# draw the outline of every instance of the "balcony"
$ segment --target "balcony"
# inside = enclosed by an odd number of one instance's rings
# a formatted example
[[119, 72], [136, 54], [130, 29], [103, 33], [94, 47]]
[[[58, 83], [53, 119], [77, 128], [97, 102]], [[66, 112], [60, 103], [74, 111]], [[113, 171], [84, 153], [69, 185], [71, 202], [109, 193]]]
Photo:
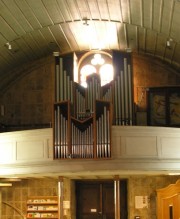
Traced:
[[0, 133], [0, 147], [1, 151], [0, 156], [0, 163], [1, 167], [0, 172], [0, 176], [11, 176], [33, 174], [39, 174], [46, 175], [50, 174], [67, 175], [72, 177], [78, 174], [85, 175], [106, 175], [119, 174], [124, 175], [134, 173], [152, 173], [156, 174], [163, 173], [176, 172], [180, 170], [180, 129], [176, 128], [133, 126], [112, 126], [112, 145], [111, 158], [105, 159], [77, 159], [53, 160], [53, 136], [51, 128], [40, 129], [12, 132]]

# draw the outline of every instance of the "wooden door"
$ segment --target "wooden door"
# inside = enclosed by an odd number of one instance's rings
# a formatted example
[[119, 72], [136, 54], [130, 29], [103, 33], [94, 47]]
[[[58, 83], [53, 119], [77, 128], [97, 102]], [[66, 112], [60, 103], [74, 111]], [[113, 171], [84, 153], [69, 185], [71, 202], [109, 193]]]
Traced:
[[76, 217], [78, 219], [114, 219], [114, 186], [113, 182], [80, 182], [76, 184], [76, 196], [77, 200]]
[[175, 218], [179, 219], [180, 218], [179, 203], [180, 203], [179, 201], [180, 195], [176, 195], [172, 197], [170, 197], [168, 198], [163, 200], [163, 219], [177, 219]]

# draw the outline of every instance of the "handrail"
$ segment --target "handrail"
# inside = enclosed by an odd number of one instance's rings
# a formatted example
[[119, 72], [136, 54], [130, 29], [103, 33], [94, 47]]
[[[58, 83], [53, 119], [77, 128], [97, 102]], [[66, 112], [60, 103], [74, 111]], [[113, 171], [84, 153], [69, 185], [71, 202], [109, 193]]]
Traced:
[[26, 215], [22, 213], [19, 209], [7, 202], [5, 202], [3, 201], [2, 203], [14, 209], [18, 214], [22, 216], [23, 219], [26, 219]]

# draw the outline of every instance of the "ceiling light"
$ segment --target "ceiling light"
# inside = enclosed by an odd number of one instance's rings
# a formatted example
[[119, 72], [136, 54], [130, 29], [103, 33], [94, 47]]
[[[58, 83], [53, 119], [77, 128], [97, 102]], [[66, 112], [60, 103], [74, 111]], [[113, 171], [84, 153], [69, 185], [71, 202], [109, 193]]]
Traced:
[[168, 39], [166, 43], [167, 47], [170, 47], [171, 46], [171, 42], [174, 40], [170, 38], [171, 39]]
[[58, 56], [61, 54], [58, 52], [53, 52], [53, 56], [57, 57]]
[[167, 46], [170, 47], [170, 41], [167, 41]]
[[168, 173], [168, 175], [173, 175], [171, 176], [176, 175], [180, 175], [180, 172], [172, 172]]
[[9, 182], [18, 182], [22, 180], [18, 178], [17, 178], [0, 178], [0, 183]]
[[9, 51], [10, 49], [11, 51], [12, 47], [11, 44], [8, 42], [7, 41], [6, 45]]
[[12, 183], [0, 183], [0, 187], [8, 187], [12, 186]]
[[88, 20], [87, 18], [83, 18], [84, 23], [82, 24], [88, 26], [89, 25]]

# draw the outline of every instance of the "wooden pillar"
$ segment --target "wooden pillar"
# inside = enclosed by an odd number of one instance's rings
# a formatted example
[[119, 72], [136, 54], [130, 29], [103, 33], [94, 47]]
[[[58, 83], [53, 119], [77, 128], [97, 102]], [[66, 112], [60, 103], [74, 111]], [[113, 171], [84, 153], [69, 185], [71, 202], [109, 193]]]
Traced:
[[63, 219], [63, 202], [64, 196], [63, 192], [64, 188], [64, 182], [63, 177], [59, 177], [58, 184], [58, 207], [59, 213], [58, 217], [59, 219]]
[[115, 212], [115, 219], [120, 219], [120, 181], [119, 176], [115, 176], [114, 181], [114, 196]]

